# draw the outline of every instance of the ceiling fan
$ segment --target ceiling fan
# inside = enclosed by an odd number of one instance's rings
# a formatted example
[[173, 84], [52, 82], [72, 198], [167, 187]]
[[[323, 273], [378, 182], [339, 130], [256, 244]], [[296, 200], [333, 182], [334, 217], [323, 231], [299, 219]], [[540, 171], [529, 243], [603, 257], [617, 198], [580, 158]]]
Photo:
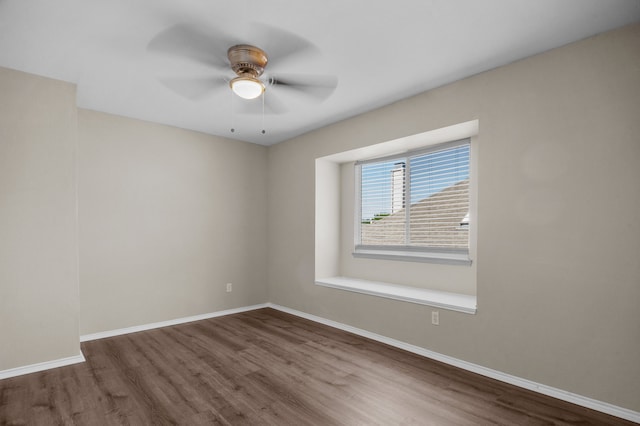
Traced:
[[[311, 43], [292, 33], [263, 24], [255, 23], [251, 25], [254, 39], [260, 42], [264, 49], [252, 44], [245, 43], [237, 37], [231, 37], [218, 30], [193, 24], [180, 24], [174, 25], [156, 35], [147, 46], [147, 51], [163, 54], [204, 65], [208, 74], [204, 77], [200, 76], [164, 78], [160, 80], [167, 88], [188, 99], [198, 99], [225, 88], [246, 100], [255, 99], [266, 93], [263, 98], [267, 113], [283, 113], [292, 108], [291, 103], [302, 102], [322, 102], [333, 93], [337, 85], [337, 76], [321, 74], [307, 74], [280, 72], [288, 67], [301, 68], [306, 66], [319, 56], [319, 50]], [[246, 102], [241, 102], [241, 112], [249, 113], [258, 111], [247, 107]]]

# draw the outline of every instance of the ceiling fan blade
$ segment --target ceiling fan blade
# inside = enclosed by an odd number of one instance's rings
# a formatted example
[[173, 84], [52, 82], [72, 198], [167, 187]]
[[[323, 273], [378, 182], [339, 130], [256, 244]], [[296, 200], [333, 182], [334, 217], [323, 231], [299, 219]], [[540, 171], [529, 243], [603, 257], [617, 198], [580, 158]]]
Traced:
[[291, 32], [262, 23], [255, 22], [250, 24], [254, 39], [258, 46], [266, 52], [269, 58], [269, 67], [272, 68], [280, 63], [290, 60], [300, 61], [306, 57], [310, 57], [319, 54], [319, 50], [314, 44], [298, 35]]
[[294, 91], [300, 94], [310, 96], [321, 102], [330, 96], [337, 86], [338, 80], [336, 76], [324, 75], [311, 75], [289, 74], [270, 75], [268, 81], [268, 86], [274, 88], [274, 90], [285, 90]]
[[160, 80], [162, 84], [177, 94], [190, 100], [199, 100], [208, 97], [217, 89], [228, 87], [228, 83], [223, 77], [203, 77], [199, 78], [165, 78]]
[[271, 93], [265, 93], [265, 110], [272, 114], [283, 114], [289, 111], [285, 103], [278, 99], [277, 95], [275, 96]]
[[219, 32], [215, 32], [209, 29], [205, 30], [201, 30], [195, 24], [186, 24], [182, 23], [169, 27], [155, 36], [147, 45], [147, 50], [151, 52], [168, 54], [184, 58], [190, 60], [222, 70], [228, 69], [227, 50], [232, 39]]
[[[241, 100], [236, 101], [237, 98], [234, 98], [234, 109], [238, 114], [257, 115], [262, 114], [262, 99], [259, 98], [251, 100]], [[277, 115], [287, 113], [288, 109], [283, 102], [277, 99], [277, 97], [265, 90], [264, 107], [264, 111], [265, 115]]]

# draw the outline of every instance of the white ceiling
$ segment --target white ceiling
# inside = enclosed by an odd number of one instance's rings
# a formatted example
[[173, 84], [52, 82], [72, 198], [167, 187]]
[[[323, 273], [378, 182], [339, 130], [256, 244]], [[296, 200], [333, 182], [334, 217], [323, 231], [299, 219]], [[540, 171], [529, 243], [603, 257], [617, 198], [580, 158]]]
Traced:
[[[77, 84], [77, 105], [81, 107], [156, 122], [265, 145], [269, 145], [424, 91], [537, 53], [640, 20], [640, 0], [336, 0], [311, 1], [289, 0], [42, 0], [0, 0], [0, 66], [28, 72]], [[204, 92], [195, 99], [187, 99], [164, 86], [160, 79], [178, 77], [207, 77], [220, 72], [177, 56], [161, 55], [146, 48], [156, 35], [177, 24], [185, 24], [211, 35], [223, 33], [240, 42], [277, 49], [264, 33], [265, 27], [280, 35], [290, 33], [292, 39], [305, 40], [315, 47], [281, 61], [272, 56], [266, 69], [284, 73], [337, 76], [336, 90], [322, 102], [312, 102], [311, 98], [275, 87], [266, 89], [266, 102], [277, 101], [289, 111], [263, 116], [266, 134], [262, 134], [261, 101], [245, 101], [233, 96], [226, 88]], [[242, 113], [243, 101], [258, 105], [253, 114]], [[229, 69], [223, 77], [231, 79], [235, 74]]]

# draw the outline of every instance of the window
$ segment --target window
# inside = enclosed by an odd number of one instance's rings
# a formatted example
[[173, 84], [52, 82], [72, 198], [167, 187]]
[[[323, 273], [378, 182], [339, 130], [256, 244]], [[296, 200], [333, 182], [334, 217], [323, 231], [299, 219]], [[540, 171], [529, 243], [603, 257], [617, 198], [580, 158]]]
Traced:
[[469, 256], [469, 215], [470, 139], [464, 139], [394, 156], [356, 162], [356, 231], [354, 256], [467, 264], [471, 263]]

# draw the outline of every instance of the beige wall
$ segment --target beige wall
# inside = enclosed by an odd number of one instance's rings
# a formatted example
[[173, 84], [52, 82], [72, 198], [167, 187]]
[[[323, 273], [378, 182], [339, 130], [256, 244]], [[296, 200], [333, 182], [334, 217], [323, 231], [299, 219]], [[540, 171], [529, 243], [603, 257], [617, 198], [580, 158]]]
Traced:
[[[640, 412], [640, 318], [637, 307], [640, 296], [640, 223], [636, 218], [640, 205], [640, 138], [640, 24], [569, 45], [426, 93], [271, 147], [269, 151], [269, 301], [341, 322], [500, 371]], [[429, 325], [429, 307], [314, 286], [314, 162], [320, 157], [478, 118], [480, 127], [478, 138], [478, 203], [477, 284], [478, 312], [475, 316], [441, 310], [439, 327]]]
[[[79, 110], [80, 157], [79, 180], [80, 231], [81, 335], [196, 315], [266, 302], [266, 183], [267, 149], [262, 146], [223, 139], [194, 132], [86, 110]], [[226, 293], [226, 283], [233, 283], [233, 292]]]
[[[79, 355], [79, 335], [174, 319], [266, 302], [266, 182], [267, 148], [188, 131], [76, 108], [74, 85], [0, 68], [0, 261], [0, 371]], [[233, 292], [226, 293], [227, 282], [233, 283]]]
[[6, 69], [0, 67], [0, 353], [0, 371], [22, 366], [79, 355], [78, 311], [76, 182], [77, 126], [74, 85]]

